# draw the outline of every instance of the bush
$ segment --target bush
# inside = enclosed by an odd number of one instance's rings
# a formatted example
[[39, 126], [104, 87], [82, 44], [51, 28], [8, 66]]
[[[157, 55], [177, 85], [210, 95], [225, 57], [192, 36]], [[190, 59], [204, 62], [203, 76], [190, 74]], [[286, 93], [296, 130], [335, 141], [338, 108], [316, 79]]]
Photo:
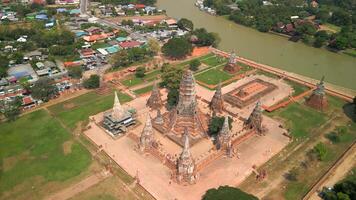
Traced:
[[138, 78], [143, 78], [145, 75], [145, 70], [146, 72], [145, 67], [137, 67], [136, 69], [135, 76]]
[[319, 161], [324, 161], [326, 159], [327, 153], [327, 149], [325, 144], [320, 142], [313, 148], [312, 152], [313, 152], [317, 157]]
[[197, 59], [195, 59], [191, 61], [189, 65], [189, 69], [193, 71], [197, 71], [198, 70], [200, 65], [201, 65], [201, 62]]
[[97, 75], [91, 75], [89, 79], [87, 79], [83, 82], [83, 86], [88, 89], [92, 89], [99, 88], [100, 84], [100, 77]]
[[76, 66], [78, 67], [73, 67], [69, 68], [68, 73], [69, 76], [76, 79], [80, 79], [82, 77], [82, 73], [83, 71], [81, 66]]

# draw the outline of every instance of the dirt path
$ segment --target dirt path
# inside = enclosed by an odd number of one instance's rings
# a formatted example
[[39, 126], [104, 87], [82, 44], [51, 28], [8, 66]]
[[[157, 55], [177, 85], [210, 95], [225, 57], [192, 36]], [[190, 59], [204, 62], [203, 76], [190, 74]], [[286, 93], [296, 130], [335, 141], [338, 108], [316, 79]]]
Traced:
[[[337, 183], [339, 181], [343, 179], [347, 174], [350, 171], [356, 166], [356, 145], [353, 145], [353, 147], [344, 159], [342, 159], [341, 163], [336, 163], [340, 165], [333, 169], [331, 173], [327, 175], [327, 177], [323, 180], [322, 180], [320, 185], [317, 189], [317, 191], [321, 191], [323, 187], [330, 187]], [[310, 200], [321, 200], [321, 198], [319, 197], [317, 192], [314, 192], [309, 199]]]
[[109, 177], [113, 174], [103, 171], [92, 175], [73, 185], [61, 191], [46, 198], [44, 199], [47, 200], [65, 200], [70, 198], [81, 192], [82, 192], [95, 185]]

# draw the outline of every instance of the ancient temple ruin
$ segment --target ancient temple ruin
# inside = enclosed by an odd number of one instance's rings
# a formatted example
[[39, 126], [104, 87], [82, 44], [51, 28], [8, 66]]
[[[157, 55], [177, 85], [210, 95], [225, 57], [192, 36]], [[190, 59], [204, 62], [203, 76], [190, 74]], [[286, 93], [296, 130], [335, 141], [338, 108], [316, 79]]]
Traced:
[[183, 138], [184, 136], [184, 146], [181, 154], [177, 161], [177, 171], [176, 178], [178, 183], [186, 182], [191, 184], [195, 183], [196, 177], [195, 168], [195, 164], [192, 154], [191, 156], [189, 141], [189, 133], [187, 128], [185, 128]]
[[317, 88], [313, 91], [312, 95], [306, 100], [306, 104], [311, 107], [321, 111], [325, 110], [327, 108], [328, 104], [327, 98], [325, 93], [324, 78], [323, 76], [321, 80], [317, 85]]
[[226, 115], [224, 121], [223, 126], [220, 131], [218, 135], [217, 142], [217, 149], [221, 150], [226, 151], [226, 156], [227, 154], [230, 158], [232, 155], [232, 137], [229, 125], [229, 117], [227, 116]]
[[236, 57], [236, 56], [235, 52], [231, 52], [228, 63], [225, 65], [224, 70], [225, 71], [229, 73], [234, 74], [238, 72], [240, 68], [237, 64]]
[[150, 97], [148, 99], [146, 104], [149, 108], [154, 109], [158, 109], [162, 107], [163, 103], [161, 98], [161, 94], [158, 87], [157, 83], [155, 82], [153, 86], [153, 87]]
[[139, 142], [139, 147], [141, 151], [144, 151], [153, 147], [154, 139], [153, 129], [152, 127], [151, 118], [149, 114], [148, 113], [145, 125], [141, 133], [141, 134]]
[[191, 139], [194, 141], [205, 136], [208, 124], [207, 115], [201, 112], [197, 104], [196, 94], [195, 87], [195, 80], [193, 74], [190, 70], [186, 70], [183, 75], [182, 79], [180, 83], [179, 94], [179, 100], [177, 106], [169, 112], [165, 113], [163, 117], [164, 123], [160, 124], [154, 123], [154, 126], [157, 130], [166, 135], [175, 142], [183, 147], [183, 142], [182, 138], [185, 128], [187, 128], [190, 134]]
[[259, 100], [256, 104], [256, 105], [249, 117], [245, 122], [244, 125], [246, 129], [254, 129], [258, 134], [262, 134], [265, 131], [263, 126], [262, 125], [262, 110], [261, 103]]
[[132, 113], [131, 113], [126, 109], [122, 107], [116, 92], [115, 93], [114, 105], [112, 110], [105, 113], [104, 114], [104, 121], [103, 119], [102, 125], [112, 136], [116, 136], [124, 133], [127, 131], [127, 127], [135, 124], [135, 120]]
[[222, 113], [224, 108], [224, 102], [223, 98], [222, 93], [221, 83], [219, 83], [217, 87], [213, 97], [209, 105], [209, 106], [213, 113]]

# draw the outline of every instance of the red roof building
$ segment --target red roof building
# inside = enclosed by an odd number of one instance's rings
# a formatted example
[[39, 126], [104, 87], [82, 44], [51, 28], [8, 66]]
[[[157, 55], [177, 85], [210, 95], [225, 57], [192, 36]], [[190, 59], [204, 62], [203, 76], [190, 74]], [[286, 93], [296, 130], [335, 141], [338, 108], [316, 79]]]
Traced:
[[82, 65], [82, 62], [80, 61], [67, 61], [69, 62], [64, 62], [64, 65], [66, 68], [71, 67], [77, 67]]
[[136, 4], [135, 7], [137, 9], [142, 9], [146, 7], [144, 4]]
[[141, 45], [141, 43], [137, 41], [124, 41], [126, 42], [122, 42], [119, 44], [121, 48], [122, 47], [123, 49], [127, 49], [136, 47], [140, 47]]
[[34, 103], [33, 98], [32, 100], [31, 96], [27, 96], [23, 98], [22, 97], [22, 102], [24, 106], [29, 105]]

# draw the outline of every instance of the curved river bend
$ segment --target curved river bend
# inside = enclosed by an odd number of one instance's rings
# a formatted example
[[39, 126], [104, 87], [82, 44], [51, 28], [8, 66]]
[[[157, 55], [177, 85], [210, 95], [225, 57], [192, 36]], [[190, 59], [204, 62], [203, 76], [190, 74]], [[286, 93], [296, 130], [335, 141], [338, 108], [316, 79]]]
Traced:
[[195, 0], [157, 0], [157, 6], [161, 9], [165, 9], [168, 15], [178, 19], [183, 17], [192, 20], [196, 27], [203, 27], [212, 32], [218, 33], [221, 38], [219, 48], [225, 51], [235, 50], [238, 55], [258, 62], [276, 67], [285, 70], [313, 78], [320, 79], [324, 74], [326, 77], [326, 81], [340, 86], [356, 90], [356, 58], [349, 56], [330, 52], [326, 50], [307, 46], [301, 43], [290, 42], [286, 38], [271, 34], [261, 33], [253, 29], [238, 25], [221, 17], [216, 17], [200, 11], [194, 6]]

